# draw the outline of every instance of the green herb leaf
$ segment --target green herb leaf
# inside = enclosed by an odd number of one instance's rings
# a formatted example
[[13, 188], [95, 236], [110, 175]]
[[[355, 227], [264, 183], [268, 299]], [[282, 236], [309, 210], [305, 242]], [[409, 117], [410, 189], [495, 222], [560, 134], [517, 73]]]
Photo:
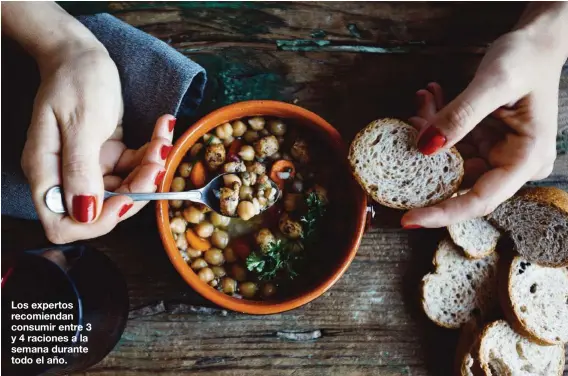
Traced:
[[290, 243], [279, 240], [278, 241], [271, 243], [265, 248], [264, 253], [258, 252], [251, 252], [245, 261], [247, 270], [257, 272], [259, 280], [270, 280], [275, 278], [278, 272], [285, 271], [291, 279], [297, 276], [294, 263], [301, 258], [289, 251]]
[[325, 204], [319, 197], [316, 192], [310, 192], [306, 197], [305, 201], [308, 208], [307, 214], [301, 217], [300, 220], [303, 225], [303, 231], [302, 238], [308, 243], [314, 243], [317, 239], [318, 235], [317, 233], [318, 227], [317, 223], [320, 218], [324, 216], [326, 209]]

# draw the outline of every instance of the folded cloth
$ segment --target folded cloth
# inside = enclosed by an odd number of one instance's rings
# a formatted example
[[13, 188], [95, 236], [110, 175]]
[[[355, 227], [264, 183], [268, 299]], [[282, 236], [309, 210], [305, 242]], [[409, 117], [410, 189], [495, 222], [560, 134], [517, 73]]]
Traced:
[[[189, 114], [195, 110], [201, 101], [206, 80], [205, 72], [203, 68], [160, 40], [133, 27], [105, 13], [88, 16], [77, 17], [105, 46], [117, 66], [121, 78], [124, 106], [123, 128], [125, 144], [130, 148], [138, 148], [150, 139], [157, 118], [167, 112], [176, 116], [180, 113]], [[32, 200], [29, 187], [20, 167], [21, 155], [31, 115], [33, 100], [39, 84], [37, 68], [31, 58], [12, 43], [6, 43], [3, 39], [2, 54], [5, 58], [2, 65], [2, 92], [4, 96], [2, 103], [2, 187], [1, 214], [26, 219], [38, 219]]]

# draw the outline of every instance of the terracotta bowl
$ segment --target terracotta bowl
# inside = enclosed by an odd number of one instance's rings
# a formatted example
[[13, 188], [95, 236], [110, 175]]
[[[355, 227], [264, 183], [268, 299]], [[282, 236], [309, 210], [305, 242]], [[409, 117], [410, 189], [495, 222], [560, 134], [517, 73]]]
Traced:
[[160, 235], [166, 251], [174, 267], [191, 287], [200, 294], [214, 303], [227, 309], [250, 314], [272, 314], [297, 308], [317, 298], [330, 288], [345, 272], [355, 256], [364, 232], [366, 213], [366, 196], [352, 178], [347, 161], [347, 149], [338, 132], [327, 122], [316, 114], [297, 106], [277, 101], [260, 100], [236, 103], [217, 110], [201, 119], [185, 132], [175, 144], [166, 162], [166, 175], [158, 189], [161, 192], [168, 192], [178, 166], [192, 145], [217, 126], [226, 122], [241, 118], [259, 115], [279, 117], [294, 122], [297, 126], [306, 127], [328, 147], [334, 155], [329, 156], [330, 163], [334, 163], [334, 186], [336, 180], [341, 186], [342, 196], [340, 214], [330, 220], [334, 225], [324, 237], [334, 238], [332, 245], [320, 251], [330, 252], [330, 261], [322, 273], [322, 278], [287, 298], [279, 300], [257, 301], [235, 298], [218, 291], [201, 281], [197, 275], [183, 259], [175, 244], [170, 228], [167, 201], [158, 201], [156, 213]]

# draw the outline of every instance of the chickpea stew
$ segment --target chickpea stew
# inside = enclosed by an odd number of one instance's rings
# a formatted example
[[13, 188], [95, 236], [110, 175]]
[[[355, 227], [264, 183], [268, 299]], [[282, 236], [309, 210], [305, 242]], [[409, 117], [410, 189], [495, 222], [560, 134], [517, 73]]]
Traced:
[[[257, 116], [235, 120], [219, 125], [210, 133], [203, 136], [203, 141], [193, 145], [178, 168], [171, 185], [172, 192], [201, 187], [214, 176], [225, 172], [224, 185], [220, 192], [221, 214], [212, 211], [205, 206], [187, 201], [169, 201], [170, 228], [181, 255], [203, 282], [220, 291], [233, 297], [257, 300], [280, 298], [290, 294], [303, 278], [308, 278], [306, 273], [322, 228], [329, 202], [326, 186], [326, 166], [313, 154], [316, 148], [300, 130], [282, 119]], [[281, 194], [283, 199], [271, 206]]]

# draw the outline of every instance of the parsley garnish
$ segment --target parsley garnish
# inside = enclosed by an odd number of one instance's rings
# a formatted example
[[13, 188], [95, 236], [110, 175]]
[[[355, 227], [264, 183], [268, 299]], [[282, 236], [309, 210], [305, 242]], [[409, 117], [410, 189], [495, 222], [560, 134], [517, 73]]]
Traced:
[[280, 240], [277, 241], [269, 244], [264, 253], [255, 251], [250, 254], [249, 255], [246, 260], [246, 266], [249, 271], [255, 271], [258, 275], [259, 280], [270, 280], [275, 278], [278, 272], [285, 271], [291, 280], [298, 275], [294, 268], [294, 264], [300, 257], [289, 250], [290, 243]]
[[303, 226], [303, 231], [302, 238], [306, 240], [307, 243], [313, 243], [317, 240], [318, 234], [318, 227], [317, 223], [319, 218], [323, 217], [326, 209], [325, 204], [319, 197], [316, 192], [312, 192], [308, 194], [305, 200], [308, 210], [307, 214], [301, 217], [300, 221], [302, 222]]

